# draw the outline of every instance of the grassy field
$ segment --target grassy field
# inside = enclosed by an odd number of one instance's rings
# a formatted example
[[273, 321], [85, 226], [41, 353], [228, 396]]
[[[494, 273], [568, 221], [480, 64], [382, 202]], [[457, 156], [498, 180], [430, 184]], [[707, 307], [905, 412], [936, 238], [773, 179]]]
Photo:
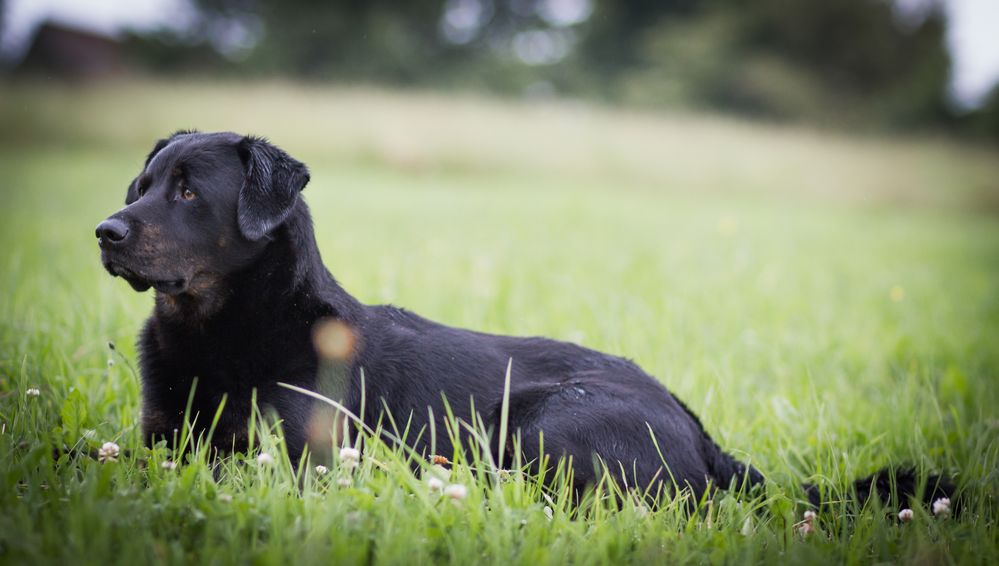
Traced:
[[[181, 84], [139, 81], [103, 85], [0, 84], [0, 474], [0, 563], [504, 563], [999, 563], [999, 153], [932, 137], [910, 139], [847, 135], [692, 115], [642, 115], [564, 102], [501, 102], [468, 97], [270, 84]], [[253, 452], [211, 466], [199, 451], [169, 470], [160, 465], [174, 455], [140, 449], [134, 338], [153, 301], [102, 271], [92, 228], [122, 204], [125, 188], [156, 138], [183, 127], [261, 133], [310, 165], [313, 180], [306, 190], [326, 264], [348, 290], [367, 303], [392, 302], [444, 323], [502, 333], [552, 336], [632, 358], [688, 403], [722, 447], [757, 465], [771, 480], [765, 494], [739, 498], [720, 493], [690, 516], [677, 503], [650, 510], [631, 502], [618, 511], [594, 501], [578, 510], [518, 473], [498, 484], [456, 465], [449, 481], [469, 488], [460, 502], [433, 494], [398, 453], [372, 445], [356, 471], [329, 461], [330, 474], [295, 477], [286, 459], [259, 465]], [[856, 476], [901, 463], [955, 475], [968, 506], [960, 517], [937, 518], [920, 509], [903, 525], [872, 505], [859, 514], [824, 512], [811, 536], [797, 533], [799, 482], [812, 481], [840, 491]], [[133, 453], [114, 462], [51, 456], [54, 445], [96, 446], [112, 440]], [[260, 434], [261, 451], [280, 454], [280, 438]]]

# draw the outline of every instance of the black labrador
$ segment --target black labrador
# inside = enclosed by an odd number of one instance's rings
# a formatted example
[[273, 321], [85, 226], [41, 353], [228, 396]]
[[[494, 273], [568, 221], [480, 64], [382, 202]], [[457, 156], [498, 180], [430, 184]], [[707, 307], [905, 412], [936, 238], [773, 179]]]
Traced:
[[[570, 462], [577, 490], [592, 484], [606, 468], [622, 486], [671, 490], [678, 486], [698, 497], [711, 486], [758, 485], [764, 476], [724, 451], [707, 434], [697, 417], [661, 384], [629, 360], [552, 339], [498, 336], [449, 327], [393, 306], [365, 306], [345, 291], [324, 267], [315, 241], [309, 210], [299, 193], [311, 178], [306, 166], [263, 139], [234, 134], [181, 131], [155, 144], [140, 175], [129, 185], [125, 207], [99, 224], [96, 231], [105, 268], [139, 291], [155, 288], [155, 307], [141, 334], [142, 431], [147, 443], [173, 438], [182, 424], [192, 385], [197, 378], [192, 409], [204, 426], [227, 397], [212, 442], [222, 450], [245, 450], [252, 395], [280, 416], [290, 457], [296, 462], [311, 439], [330, 439], [331, 420], [316, 419], [321, 409], [311, 398], [277, 385], [283, 382], [314, 391], [323, 390], [324, 376], [341, 377], [346, 385], [334, 394], [369, 426], [390, 421], [412, 432], [406, 440], [418, 453], [450, 455], [454, 449], [443, 424], [449, 409], [455, 418], [469, 423], [476, 417], [497, 436], [508, 361], [512, 359], [508, 413], [509, 430], [524, 462], [563, 458]], [[900, 494], [915, 494], [918, 482], [912, 472], [881, 472], [855, 483], [861, 499], [873, 488], [886, 499], [894, 482]], [[946, 482], [932, 476], [926, 499], [950, 492]], [[495, 459], [502, 453], [511, 461], [514, 442], [490, 447]], [[807, 487], [812, 504], [818, 504], [818, 489]]]

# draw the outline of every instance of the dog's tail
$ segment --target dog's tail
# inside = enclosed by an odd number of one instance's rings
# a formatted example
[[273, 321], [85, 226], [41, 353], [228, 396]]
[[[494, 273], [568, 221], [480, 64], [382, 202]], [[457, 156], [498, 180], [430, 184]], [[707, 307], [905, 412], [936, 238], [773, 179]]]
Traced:
[[[948, 512], [957, 512], [956, 486], [951, 479], [942, 475], [932, 474], [926, 476], [925, 481], [920, 481], [920, 476], [912, 467], [894, 468], [885, 467], [871, 475], [857, 480], [852, 484], [850, 493], [844, 495], [848, 501], [862, 505], [875, 497], [889, 508], [899, 510], [909, 507], [912, 501], [918, 501], [933, 509], [933, 513]], [[820, 488], [813, 484], [804, 484], [803, 487], [811, 505], [817, 509], [825, 508], [837, 502], [834, 498], [824, 497]]]
[[[957, 490], [952, 480], [942, 475], [930, 474], [922, 482], [918, 473], [912, 468], [907, 467], [894, 469], [886, 467], [866, 477], [854, 481], [849, 492], [838, 498], [825, 493], [815, 484], [806, 484], [802, 486], [812, 507], [817, 510], [826, 509], [844, 499], [848, 502], [862, 506], [875, 496], [883, 504], [897, 511], [909, 507], [911, 501], [920, 501], [937, 512], [950, 512], [957, 514], [959, 501], [955, 497]], [[765, 477], [753, 466], [743, 463], [719, 449], [713, 462], [712, 474], [719, 485], [742, 491], [748, 491], [765, 483]]]

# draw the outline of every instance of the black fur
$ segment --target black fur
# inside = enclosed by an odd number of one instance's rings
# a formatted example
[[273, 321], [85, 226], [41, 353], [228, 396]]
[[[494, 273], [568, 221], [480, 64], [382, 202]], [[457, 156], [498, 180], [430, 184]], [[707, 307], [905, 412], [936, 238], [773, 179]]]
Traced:
[[[108, 219], [126, 223], [129, 234], [118, 242], [98, 227], [104, 265], [140, 290], [156, 287], [156, 306], [140, 337], [143, 406], [142, 429], [146, 440], [170, 439], [181, 426], [189, 391], [197, 378], [193, 410], [205, 427], [224, 397], [228, 400], [212, 441], [221, 449], [245, 449], [253, 390], [261, 404], [275, 410], [282, 420], [291, 458], [298, 459], [314, 434], [319, 407], [309, 398], [278, 386], [279, 381], [326, 392], [342, 377], [338, 395], [352, 412], [360, 415], [362, 370], [366, 387], [363, 421], [374, 426], [388, 410], [399, 427], [410, 427], [409, 441], [418, 453], [451, 456], [453, 448], [445, 431], [444, 398], [456, 418], [472, 422], [472, 405], [494, 432], [498, 427], [507, 363], [512, 359], [509, 423], [511, 435], [520, 435], [523, 461], [538, 462], [543, 451], [554, 459], [571, 456], [577, 488], [593, 483], [599, 472], [594, 455], [604, 462], [622, 485], [639, 489], [687, 487], [698, 497], [710, 486], [758, 485], [764, 478], [756, 469], [734, 459], [715, 444], [696, 417], [660, 383], [630, 361], [571, 344], [537, 337], [521, 338], [485, 334], [441, 325], [394, 306], [364, 306], [341, 288], [322, 263], [313, 234], [309, 209], [298, 194], [310, 178], [305, 166], [264, 140], [223, 133], [180, 132], [156, 145], [139, 177], [130, 185], [126, 207]], [[316, 325], [334, 322], [345, 329], [350, 347], [339, 359], [321, 359], [312, 341]], [[320, 439], [329, 442], [330, 421], [321, 421]], [[901, 493], [915, 493], [914, 479], [899, 487]], [[876, 475], [874, 485], [884, 497], [890, 492]], [[863, 496], [872, 482], [864, 479], [856, 485]], [[494, 445], [494, 457], [513, 448]], [[430, 425], [436, 427], [436, 446], [431, 446]], [[808, 492], [818, 505], [818, 491], [811, 487]]]

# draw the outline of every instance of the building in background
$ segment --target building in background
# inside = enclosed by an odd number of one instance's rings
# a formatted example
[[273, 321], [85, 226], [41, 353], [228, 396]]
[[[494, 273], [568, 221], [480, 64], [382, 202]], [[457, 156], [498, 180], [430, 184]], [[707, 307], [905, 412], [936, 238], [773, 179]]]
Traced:
[[107, 34], [46, 22], [37, 29], [25, 54], [16, 69], [21, 73], [78, 78], [102, 78], [123, 73], [124, 69], [121, 53], [121, 45], [119, 41]]

